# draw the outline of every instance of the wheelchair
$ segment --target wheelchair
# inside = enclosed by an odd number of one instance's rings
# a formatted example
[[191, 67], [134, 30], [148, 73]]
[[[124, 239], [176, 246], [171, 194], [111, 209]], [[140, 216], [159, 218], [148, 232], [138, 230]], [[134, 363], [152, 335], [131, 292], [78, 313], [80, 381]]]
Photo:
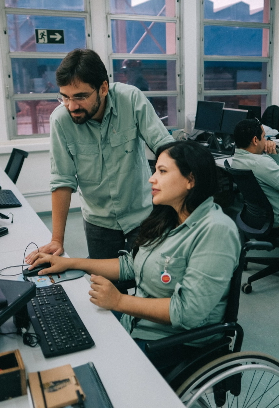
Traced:
[[182, 357], [179, 364], [161, 372], [166, 381], [177, 394], [186, 407], [191, 408], [195, 407], [206, 408], [216, 407], [241, 408], [272, 408], [279, 407], [279, 360], [265, 354], [256, 352], [240, 352], [244, 335], [242, 327], [237, 323], [242, 272], [245, 264], [245, 254], [251, 249], [266, 250], [272, 250], [272, 244], [268, 242], [261, 242], [249, 241], [243, 245], [238, 266], [233, 275], [231, 282], [227, 308], [224, 322], [203, 327], [192, 329], [177, 335], [173, 335], [163, 339], [147, 342], [146, 347], [146, 354], [163, 350], [168, 355], [168, 348], [180, 347], [196, 340], [219, 334], [217, 341], [209, 340], [206, 346], [200, 347], [192, 347], [191, 359]]

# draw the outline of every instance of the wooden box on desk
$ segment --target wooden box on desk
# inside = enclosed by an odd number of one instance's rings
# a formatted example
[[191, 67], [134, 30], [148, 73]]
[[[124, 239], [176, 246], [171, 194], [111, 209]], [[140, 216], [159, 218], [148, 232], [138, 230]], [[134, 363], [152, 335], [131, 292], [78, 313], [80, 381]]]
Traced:
[[1, 401], [27, 394], [25, 369], [22, 358], [20, 353], [18, 349], [17, 350], [0, 353], [0, 401]]

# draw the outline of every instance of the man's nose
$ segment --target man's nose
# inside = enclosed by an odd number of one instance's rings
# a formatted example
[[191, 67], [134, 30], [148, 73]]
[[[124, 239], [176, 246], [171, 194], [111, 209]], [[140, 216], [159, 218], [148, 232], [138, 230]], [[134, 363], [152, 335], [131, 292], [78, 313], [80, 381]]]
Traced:
[[68, 104], [68, 108], [70, 111], [74, 111], [78, 109], [79, 108], [79, 104], [74, 100], [69, 100]]

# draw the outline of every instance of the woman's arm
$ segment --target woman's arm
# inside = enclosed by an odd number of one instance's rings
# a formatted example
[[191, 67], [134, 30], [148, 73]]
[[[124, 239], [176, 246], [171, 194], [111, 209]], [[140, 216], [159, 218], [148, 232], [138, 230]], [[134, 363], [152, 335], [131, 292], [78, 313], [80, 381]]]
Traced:
[[139, 318], [146, 319], [158, 323], [167, 324], [171, 324], [169, 310], [170, 302], [170, 298], [141, 298], [139, 297], [121, 294], [113, 284], [102, 276], [91, 275], [91, 281], [93, 282], [89, 294], [91, 296], [90, 301], [96, 305], [106, 309], [117, 311]]
[[85, 271], [86, 273], [104, 276], [106, 278], [112, 280], [118, 280], [120, 271], [118, 258], [112, 259], [98, 259], [68, 258], [51, 255], [38, 252], [32, 256], [30, 271], [34, 267], [46, 262], [48, 262], [52, 265], [49, 268], [43, 269], [37, 275], [42, 275], [62, 272], [69, 269], [80, 269]]

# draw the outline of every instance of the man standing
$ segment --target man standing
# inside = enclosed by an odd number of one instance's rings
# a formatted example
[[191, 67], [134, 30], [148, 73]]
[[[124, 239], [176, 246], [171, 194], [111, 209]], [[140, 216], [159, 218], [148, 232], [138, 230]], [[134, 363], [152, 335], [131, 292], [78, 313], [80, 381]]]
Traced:
[[240, 122], [236, 125], [234, 132], [234, 137], [236, 145], [235, 155], [233, 156], [232, 165], [233, 168], [242, 169], [248, 169], [252, 170], [259, 184], [273, 207], [274, 215], [274, 227], [279, 227], [279, 156], [277, 154], [275, 141], [266, 140], [263, 126], [256, 117], [255, 119], [247, 119]]
[[51, 147], [50, 151], [51, 163], [52, 217], [53, 228], [52, 241], [39, 249], [40, 251], [60, 255], [63, 251], [64, 232], [72, 193], [79, 189], [85, 230], [90, 258], [117, 258], [119, 249], [124, 249], [125, 241], [131, 246], [137, 234], [141, 221], [147, 217], [152, 209], [152, 199], [148, 180], [151, 174], [145, 154], [145, 142], [154, 153], [159, 146], [173, 140], [155, 112], [151, 104], [140, 90], [133, 86], [117, 83], [109, 84], [106, 68], [98, 55], [94, 51], [87, 49], [75, 49], [64, 58], [56, 72], [57, 85], [61, 88], [57, 99], [62, 103], [53, 112], [50, 119], [51, 129]]

